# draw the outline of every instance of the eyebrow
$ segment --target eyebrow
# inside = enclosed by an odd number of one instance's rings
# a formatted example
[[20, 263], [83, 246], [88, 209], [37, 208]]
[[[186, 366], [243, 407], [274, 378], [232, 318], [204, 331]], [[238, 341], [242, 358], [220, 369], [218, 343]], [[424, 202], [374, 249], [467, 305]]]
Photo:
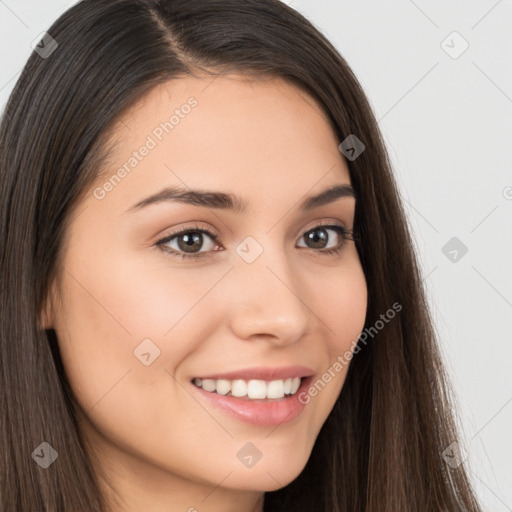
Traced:
[[[147, 206], [160, 203], [177, 202], [211, 208], [227, 210], [231, 210], [237, 213], [246, 213], [248, 208], [248, 203], [237, 196], [227, 193], [211, 191], [186, 189], [179, 187], [166, 187], [160, 191], [138, 202], [127, 209], [125, 213], [139, 210]], [[299, 208], [303, 211], [308, 211], [334, 201], [341, 198], [351, 197], [356, 198], [356, 193], [350, 184], [338, 184], [327, 189], [315, 195], [308, 197], [300, 203]]]

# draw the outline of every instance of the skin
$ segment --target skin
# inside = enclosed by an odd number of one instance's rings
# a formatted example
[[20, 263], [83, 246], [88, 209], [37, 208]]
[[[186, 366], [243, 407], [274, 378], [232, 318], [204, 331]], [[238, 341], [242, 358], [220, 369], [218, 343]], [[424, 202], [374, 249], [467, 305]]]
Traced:
[[[280, 79], [249, 81], [238, 74], [214, 79], [181, 78], [156, 87], [122, 118], [113, 131], [117, 145], [106, 173], [107, 180], [172, 112], [193, 97], [199, 102], [155, 148], [101, 200], [93, 192], [105, 183], [105, 177], [97, 181], [80, 204], [66, 234], [58, 282], [54, 283], [42, 319], [43, 325], [56, 331], [66, 372], [75, 397], [81, 433], [96, 461], [94, 468], [113, 512], [167, 512], [180, 511], [219, 512], [262, 511], [263, 493], [285, 487], [302, 472], [319, 432], [339, 396], [349, 366], [345, 367], [308, 403], [298, 418], [275, 427], [255, 426], [232, 417], [192, 395], [190, 379], [197, 376], [255, 366], [306, 365], [319, 377], [347, 350], [351, 350], [364, 326], [367, 303], [367, 286], [354, 241], [347, 241], [339, 254], [326, 255], [303, 235], [320, 222], [353, 228], [355, 199], [347, 196], [307, 212], [298, 211], [298, 202], [335, 184], [351, 184], [348, 167], [325, 115], [311, 97]], [[129, 207], [171, 184], [235, 194], [248, 202], [247, 214], [168, 201], [126, 213]], [[206, 235], [194, 248], [205, 256], [196, 260], [173, 257], [155, 243], [182, 226], [194, 230], [196, 225], [219, 235], [215, 242]], [[254, 262], [248, 264], [235, 250], [247, 236], [252, 236], [264, 250]], [[133, 352], [148, 337], [160, 350], [160, 356], [146, 367]], [[236, 454], [247, 442], [255, 444], [263, 456], [253, 467], [243, 466]], [[326, 230], [328, 249], [344, 241], [336, 231]], [[166, 246], [179, 252], [178, 238]]]

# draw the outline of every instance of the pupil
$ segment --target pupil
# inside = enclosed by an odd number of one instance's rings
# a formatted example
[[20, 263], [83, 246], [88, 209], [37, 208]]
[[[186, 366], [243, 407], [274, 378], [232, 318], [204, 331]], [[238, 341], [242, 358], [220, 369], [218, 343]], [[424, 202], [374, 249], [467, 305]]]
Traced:
[[[184, 250], [187, 252], [195, 252], [189, 250], [194, 248], [194, 243], [196, 245], [195, 249], [200, 248], [202, 239], [202, 234], [197, 232], [193, 234], [186, 234], [181, 236], [178, 240], [178, 244], [182, 250]], [[321, 248], [325, 247], [327, 240], [327, 235], [325, 229], [318, 228], [309, 232], [308, 237], [309, 241], [313, 243], [317, 248]]]
[[[182, 250], [184, 250], [187, 252], [195, 252], [190, 250], [192, 247], [192, 250], [195, 243], [198, 247], [195, 248], [200, 249], [202, 236], [200, 233], [195, 233], [193, 234], [186, 234], [181, 236], [178, 240], [178, 244]], [[182, 243], [183, 240], [183, 245]]]
[[[321, 242], [319, 246], [320, 248], [325, 246], [325, 243], [327, 240], [326, 230], [318, 228], [309, 233], [308, 238], [311, 241], [315, 244], [318, 244], [319, 240]], [[319, 235], [315, 234], [319, 232]]]

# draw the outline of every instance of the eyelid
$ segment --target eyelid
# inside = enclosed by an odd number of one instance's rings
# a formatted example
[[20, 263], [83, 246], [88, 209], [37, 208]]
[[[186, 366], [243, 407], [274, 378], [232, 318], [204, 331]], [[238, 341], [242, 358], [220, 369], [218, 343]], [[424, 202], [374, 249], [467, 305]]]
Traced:
[[307, 229], [302, 229], [297, 233], [296, 237], [299, 236], [299, 237], [303, 235], [307, 232], [319, 227], [326, 227], [329, 225], [333, 225], [337, 226], [342, 227], [348, 231], [349, 230], [342, 221], [337, 220], [330, 218], [324, 218], [317, 221], [312, 225], [308, 225]]
[[[298, 241], [308, 232], [321, 227], [328, 229], [330, 226], [342, 228], [345, 233], [336, 233], [343, 239], [339, 245], [340, 251], [349, 240], [355, 241], [356, 238], [353, 231], [345, 226], [342, 221], [329, 218], [325, 218], [315, 221], [314, 224], [301, 229], [295, 237]], [[197, 221], [192, 225], [186, 225], [172, 231], [168, 234], [160, 238], [155, 244], [157, 246], [163, 246], [178, 236], [192, 232], [199, 232], [205, 234], [215, 242], [220, 235], [217, 231], [209, 226], [201, 227]], [[198, 259], [207, 256], [212, 252], [219, 252], [217, 251], [202, 251], [194, 253], [177, 252], [173, 250], [162, 248], [166, 253], [185, 259]], [[317, 250], [309, 248], [312, 251], [318, 253], [329, 253], [330, 249]]]
[[[206, 232], [214, 240], [220, 236], [220, 233], [216, 230], [208, 225], [201, 226], [199, 222], [195, 221], [192, 226], [186, 225], [176, 229], [159, 238], [156, 244], [164, 243], [175, 236], [186, 233], [190, 231]], [[318, 227], [324, 227], [330, 223], [345, 228], [347, 231], [351, 231], [341, 221], [330, 218], [324, 218], [317, 221], [312, 225], [305, 228], [302, 228], [296, 233], [295, 238], [302, 237], [305, 233]]]
[[201, 226], [201, 223], [196, 221], [192, 224], [183, 226], [175, 229], [164, 235], [159, 237], [156, 243], [156, 245], [163, 243], [176, 236], [189, 232], [205, 232], [214, 240], [220, 236], [219, 232], [210, 226], [208, 225]]

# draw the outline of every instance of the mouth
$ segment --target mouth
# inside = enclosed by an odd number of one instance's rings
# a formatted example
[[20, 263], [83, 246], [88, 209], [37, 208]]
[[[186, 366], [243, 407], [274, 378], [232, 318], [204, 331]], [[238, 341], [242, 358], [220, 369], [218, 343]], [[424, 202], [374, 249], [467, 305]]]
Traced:
[[303, 396], [307, 391], [314, 378], [313, 374], [302, 377], [291, 377], [269, 381], [257, 379], [232, 379], [217, 379], [195, 378], [191, 380], [190, 384], [200, 400], [205, 400], [205, 405], [219, 410], [237, 420], [258, 426], [273, 426], [281, 424], [297, 424], [309, 400], [305, 400]]
[[296, 395], [299, 389], [307, 377], [297, 377], [299, 376], [285, 379], [278, 379], [269, 381], [258, 379], [235, 379], [231, 380], [225, 379], [217, 379], [195, 378], [191, 381], [193, 385], [206, 391], [214, 394], [229, 397], [235, 397], [240, 399], [249, 401], [254, 400], [266, 400], [268, 401], [284, 399]]

